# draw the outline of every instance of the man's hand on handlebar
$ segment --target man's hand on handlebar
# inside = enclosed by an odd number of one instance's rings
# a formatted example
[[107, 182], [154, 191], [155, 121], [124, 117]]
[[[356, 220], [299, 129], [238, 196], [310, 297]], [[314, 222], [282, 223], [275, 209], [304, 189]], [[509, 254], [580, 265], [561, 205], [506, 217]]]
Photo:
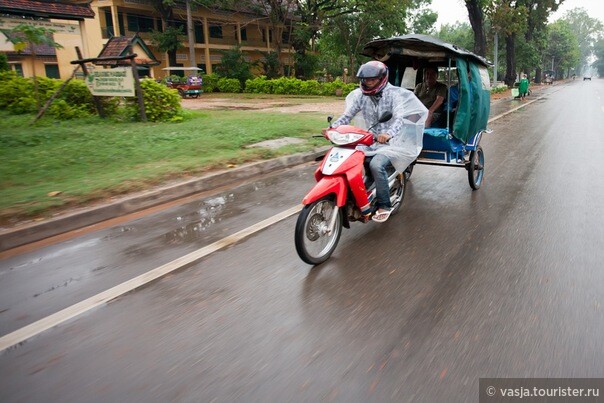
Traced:
[[385, 133], [383, 133], [378, 135], [377, 140], [378, 142], [383, 144], [388, 142], [391, 138], [391, 136]]

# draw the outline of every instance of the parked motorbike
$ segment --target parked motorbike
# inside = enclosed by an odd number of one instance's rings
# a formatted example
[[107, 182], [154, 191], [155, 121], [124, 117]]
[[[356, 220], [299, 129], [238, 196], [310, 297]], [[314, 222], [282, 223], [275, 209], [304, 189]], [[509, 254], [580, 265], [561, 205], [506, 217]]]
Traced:
[[[328, 151], [315, 173], [316, 184], [303, 199], [304, 207], [298, 217], [295, 229], [295, 244], [298, 255], [306, 263], [315, 265], [326, 261], [334, 251], [339, 241], [343, 227], [350, 228], [350, 221], [368, 222], [376, 208], [376, 194], [375, 183], [369, 174], [369, 167], [365, 163], [365, 153], [355, 149], [357, 145], [372, 145], [375, 140], [371, 128], [392, 118], [392, 113], [385, 113], [372, 127], [366, 130], [350, 125], [344, 125], [328, 129], [325, 135], [335, 146]], [[388, 169], [392, 215], [399, 210], [403, 200], [407, 178], [404, 174], [395, 171], [394, 166]]]

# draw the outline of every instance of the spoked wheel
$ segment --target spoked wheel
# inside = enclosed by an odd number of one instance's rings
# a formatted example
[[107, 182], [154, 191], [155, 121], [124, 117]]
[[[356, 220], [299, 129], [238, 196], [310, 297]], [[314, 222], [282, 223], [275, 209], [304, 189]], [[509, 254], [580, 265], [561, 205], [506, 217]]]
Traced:
[[397, 213], [401, 206], [403, 201], [406, 187], [407, 178], [405, 173], [397, 175], [396, 181], [390, 189], [390, 198], [392, 209], [391, 215]]
[[476, 190], [480, 188], [483, 179], [484, 171], [484, 153], [482, 147], [478, 146], [476, 150], [470, 152], [470, 160], [466, 167], [468, 170], [468, 175], [469, 183], [472, 189]]
[[[337, 246], [341, 234], [342, 226], [342, 214], [340, 209], [336, 209], [335, 201], [330, 197], [326, 197], [305, 206], [300, 213], [296, 224], [295, 233], [295, 244], [297, 252], [301, 259], [306, 263], [315, 265], [323, 262], [329, 258]], [[334, 212], [338, 215], [335, 219], [335, 223], [331, 232], [329, 228]]]

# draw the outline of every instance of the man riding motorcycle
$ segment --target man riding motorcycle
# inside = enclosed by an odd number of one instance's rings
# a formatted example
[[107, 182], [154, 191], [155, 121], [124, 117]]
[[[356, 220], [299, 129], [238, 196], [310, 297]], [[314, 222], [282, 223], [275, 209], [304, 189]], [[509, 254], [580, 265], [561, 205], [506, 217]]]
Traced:
[[[387, 167], [391, 164], [399, 172], [403, 172], [411, 162], [415, 160], [421, 151], [424, 126], [428, 114], [428, 110], [411, 91], [388, 84], [388, 68], [384, 63], [377, 61], [371, 61], [362, 65], [357, 72], [357, 76], [360, 80], [360, 87], [349, 94], [346, 99], [346, 111], [330, 126], [335, 127], [347, 124], [359, 113], [367, 126], [375, 122], [386, 112], [391, 112], [393, 116], [389, 121], [375, 125], [370, 131], [374, 134], [377, 141], [372, 146], [358, 146], [370, 160], [369, 165], [370, 171], [374, 179], [376, 187], [377, 210], [373, 214], [372, 219], [377, 222], [384, 222], [390, 217], [391, 207], [388, 180]], [[370, 214], [369, 207], [362, 213]]]

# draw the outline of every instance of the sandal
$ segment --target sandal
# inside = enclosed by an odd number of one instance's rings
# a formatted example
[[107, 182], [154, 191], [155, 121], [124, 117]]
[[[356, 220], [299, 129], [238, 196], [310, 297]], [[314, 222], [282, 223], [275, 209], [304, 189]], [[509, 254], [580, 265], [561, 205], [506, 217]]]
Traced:
[[372, 217], [372, 220], [381, 223], [387, 221], [392, 211], [390, 210], [385, 210], [381, 212], [379, 211], [380, 210], [376, 211]]

